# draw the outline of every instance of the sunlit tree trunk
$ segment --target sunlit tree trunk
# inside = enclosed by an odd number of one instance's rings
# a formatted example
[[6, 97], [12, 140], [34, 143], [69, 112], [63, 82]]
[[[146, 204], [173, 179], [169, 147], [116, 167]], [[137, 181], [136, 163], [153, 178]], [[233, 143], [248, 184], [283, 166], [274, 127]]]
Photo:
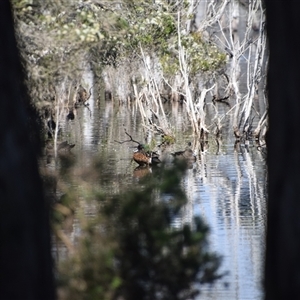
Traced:
[[300, 76], [300, 24], [299, 17], [300, 1], [278, 1], [266, 0], [267, 18], [267, 27], [269, 42], [270, 54], [268, 80], [269, 100], [269, 115], [270, 131], [267, 138], [268, 148], [268, 169], [269, 183], [267, 244], [266, 257], [265, 278], [266, 300], [281, 299], [300, 299], [300, 152], [299, 148], [300, 110], [299, 90]]
[[30, 109], [23, 84], [23, 78], [21, 65], [17, 49], [9, 1], [4, 0], [0, 2], [0, 92], [1, 105], [0, 114], [0, 240], [0, 299], [54, 299], [51, 253], [50, 244], [50, 234], [47, 211], [43, 198], [42, 183], [38, 172], [37, 155], [37, 141], [38, 132], [33, 125], [34, 116]]

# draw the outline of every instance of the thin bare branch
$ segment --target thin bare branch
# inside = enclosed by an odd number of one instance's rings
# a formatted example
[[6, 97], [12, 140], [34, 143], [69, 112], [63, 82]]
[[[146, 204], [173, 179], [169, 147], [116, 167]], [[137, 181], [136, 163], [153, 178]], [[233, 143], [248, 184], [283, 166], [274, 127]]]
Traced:
[[128, 142], [132, 142], [136, 143], [140, 145], [140, 143], [132, 138], [132, 136], [128, 133], [127, 132], [125, 128], [125, 134], [131, 139], [129, 140], [121, 141], [113, 140], [116, 142], [120, 144], [122, 144]]

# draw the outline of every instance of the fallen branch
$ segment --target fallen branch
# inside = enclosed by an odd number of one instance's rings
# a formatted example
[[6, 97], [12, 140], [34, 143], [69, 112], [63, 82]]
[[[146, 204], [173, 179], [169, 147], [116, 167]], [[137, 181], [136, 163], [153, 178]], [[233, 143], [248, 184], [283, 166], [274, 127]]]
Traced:
[[227, 101], [225, 100], [229, 99], [230, 96], [226, 96], [222, 98], [216, 98], [215, 94], [212, 99], [213, 104], [215, 105], [216, 102], [220, 102], [225, 104], [230, 107], [230, 103]]
[[125, 130], [125, 134], [130, 137], [130, 140], [121, 141], [113, 140], [116, 142], [120, 144], [122, 144], [126, 142], [133, 142], [139, 144], [137, 145], [141, 145], [142, 144], [137, 141], [133, 139], [131, 135], [127, 133], [126, 128]]

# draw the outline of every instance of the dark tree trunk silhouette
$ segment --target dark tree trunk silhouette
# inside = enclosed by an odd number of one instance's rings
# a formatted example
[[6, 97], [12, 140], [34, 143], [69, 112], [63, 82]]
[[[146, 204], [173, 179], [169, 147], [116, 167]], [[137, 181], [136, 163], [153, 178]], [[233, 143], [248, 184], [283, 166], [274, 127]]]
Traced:
[[300, 21], [299, 15], [300, 7], [300, 1], [282, 1], [266, 0], [267, 24], [270, 52], [270, 61], [268, 77], [269, 111], [270, 130], [267, 137], [268, 151], [268, 174], [269, 178], [268, 185], [268, 218], [267, 241], [265, 277], [265, 289], [266, 293], [265, 300], [284, 299], [300, 299], [300, 147], [299, 139], [300, 121]]
[[38, 130], [34, 123], [35, 118], [34, 113], [30, 108], [26, 91], [23, 84], [24, 78], [14, 32], [14, 27], [9, 0], [0, 0], [0, 39], [1, 43], [0, 52], [0, 144], [0, 299], [35, 299], [39, 300], [54, 299], [54, 292], [50, 240], [49, 218], [43, 196], [42, 183], [39, 175], [37, 159], [38, 147]]

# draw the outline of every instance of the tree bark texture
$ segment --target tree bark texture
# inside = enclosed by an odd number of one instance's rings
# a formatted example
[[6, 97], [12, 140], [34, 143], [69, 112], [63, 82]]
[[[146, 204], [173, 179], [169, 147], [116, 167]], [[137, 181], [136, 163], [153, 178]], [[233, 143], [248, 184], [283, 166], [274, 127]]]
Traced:
[[299, 140], [300, 120], [300, 19], [299, 15], [300, 7], [300, 2], [288, 0], [265, 0], [267, 17], [267, 25], [270, 53], [269, 70], [268, 74], [269, 122], [270, 128], [267, 139], [268, 151], [268, 212], [267, 243], [265, 273], [265, 299], [270, 300], [283, 299], [300, 299], [300, 144]]
[[14, 31], [14, 27], [9, 0], [0, 0], [0, 39], [1, 43], [0, 52], [0, 177], [0, 299], [34, 299], [39, 300], [54, 299], [54, 294], [50, 238], [49, 216], [43, 197], [42, 182], [38, 172], [37, 153], [38, 129], [33, 126], [35, 117], [30, 107], [24, 86], [24, 79]]

